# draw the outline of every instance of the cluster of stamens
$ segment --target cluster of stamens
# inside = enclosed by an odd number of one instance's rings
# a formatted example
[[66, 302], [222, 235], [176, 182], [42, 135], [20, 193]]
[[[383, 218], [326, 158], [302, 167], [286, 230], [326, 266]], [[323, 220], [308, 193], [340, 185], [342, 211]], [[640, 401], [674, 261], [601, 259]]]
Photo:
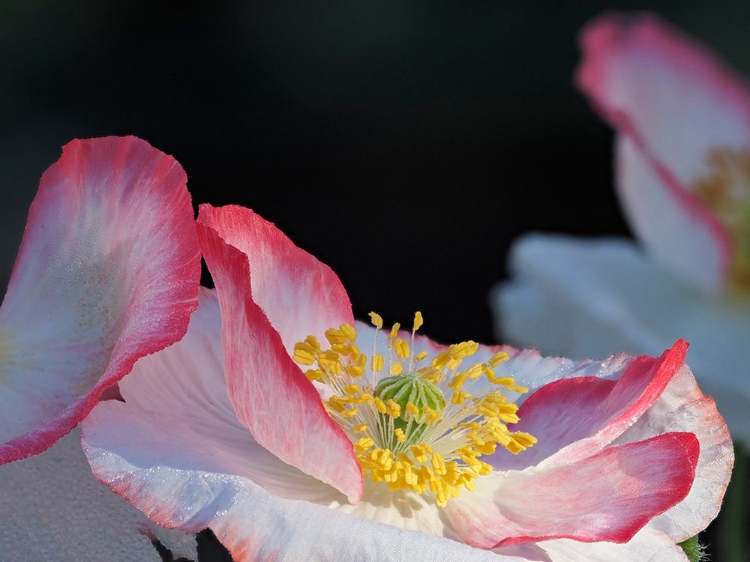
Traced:
[[706, 157], [709, 173], [694, 182], [694, 191], [699, 200], [714, 213], [728, 231], [732, 245], [732, 256], [728, 272], [730, 287], [736, 291], [743, 293], [750, 292], [750, 151], [725, 147], [709, 150]]
[[[387, 354], [377, 352], [377, 339], [384, 322], [378, 314], [370, 313], [376, 331], [370, 358], [357, 347], [357, 332], [352, 325], [345, 323], [324, 333], [330, 348], [324, 349], [313, 335], [295, 345], [294, 359], [298, 363], [311, 368], [305, 372], [308, 379], [328, 386], [333, 393], [324, 403], [329, 414], [349, 436], [364, 474], [376, 483], [383, 483], [393, 490], [407, 489], [420, 494], [431, 493], [440, 507], [444, 507], [450, 498], [458, 496], [461, 488], [473, 490], [475, 478], [491, 473], [491, 466], [478, 458], [495, 453], [498, 444], [515, 455], [537, 441], [527, 433], [510, 431], [506, 424], [518, 422], [517, 405], [508, 401], [498, 388], [513, 392], [528, 392], [527, 388], [517, 386], [512, 377], [498, 376], [493, 368], [509, 358], [504, 352], [497, 353], [485, 363], [478, 363], [461, 370], [464, 360], [476, 353], [480, 346], [472, 341], [458, 343], [434, 354], [430, 362], [426, 351], [413, 355], [415, 332], [422, 326], [422, 314], [416, 312], [410, 342], [400, 336], [400, 324], [395, 324], [388, 335]], [[472, 383], [484, 378], [493, 385], [493, 390], [480, 396], [470, 394]]]

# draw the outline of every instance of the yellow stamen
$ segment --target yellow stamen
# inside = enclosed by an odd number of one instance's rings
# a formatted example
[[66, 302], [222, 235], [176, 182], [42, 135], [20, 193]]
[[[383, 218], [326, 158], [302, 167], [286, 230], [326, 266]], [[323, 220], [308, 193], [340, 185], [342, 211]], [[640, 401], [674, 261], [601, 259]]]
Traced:
[[724, 226], [729, 237], [732, 248], [728, 273], [730, 289], [746, 296], [750, 291], [750, 150], [727, 147], [720, 147], [708, 151], [706, 157], [708, 173], [694, 181], [694, 193], [700, 201]]
[[396, 338], [393, 343], [393, 347], [396, 352], [397, 356], [402, 359], [405, 359], [411, 356], [410, 351], [408, 343], [400, 338]]
[[389, 335], [389, 339], [392, 340], [396, 337], [400, 329], [400, 323], [394, 323], [394, 324]]
[[[434, 354], [424, 366], [417, 368], [416, 364], [431, 356], [427, 350], [413, 356], [414, 334], [423, 324], [422, 313], [416, 312], [410, 344], [399, 335], [400, 324], [394, 324], [388, 337], [388, 358], [377, 352], [377, 341], [372, 342], [373, 353], [368, 357], [359, 350], [356, 329], [347, 322], [325, 332], [329, 347], [324, 350], [312, 335], [295, 345], [293, 356], [298, 363], [311, 368], [305, 372], [308, 379], [328, 386], [332, 394], [324, 403], [327, 412], [350, 437], [363, 472], [373, 484], [386, 486], [391, 490], [409, 490], [417, 494], [430, 495], [438, 506], [443, 507], [463, 489], [476, 489], [476, 479], [491, 472], [493, 468], [479, 457], [495, 453], [498, 445], [514, 455], [535, 444], [536, 439], [527, 433], [509, 431], [507, 425], [518, 422], [518, 407], [497, 390], [501, 388], [511, 392], [526, 392], [511, 376], [498, 376], [494, 368], [509, 358], [506, 352], [497, 352], [488, 362], [471, 364], [459, 370], [462, 363], [478, 351], [480, 345], [472, 341], [460, 342]], [[473, 397], [472, 386], [483, 378], [496, 389]], [[384, 319], [372, 312], [370, 317], [378, 335]]]
[[378, 373], [382, 371], [384, 366], [384, 358], [381, 354], [377, 353], [372, 356], [371, 368], [373, 372]]
[[423, 317], [420, 311], [417, 311], [415, 314], [413, 326], [413, 331], [417, 331], [423, 324]]
[[383, 325], [383, 321], [382, 317], [374, 312], [370, 312], [369, 315], [371, 319], [372, 324], [378, 329], [382, 329]]

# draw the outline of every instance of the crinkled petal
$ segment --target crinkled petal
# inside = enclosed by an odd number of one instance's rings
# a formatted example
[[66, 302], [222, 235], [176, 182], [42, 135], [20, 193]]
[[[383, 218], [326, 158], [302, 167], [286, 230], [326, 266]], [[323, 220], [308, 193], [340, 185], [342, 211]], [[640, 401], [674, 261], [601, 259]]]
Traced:
[[[589, 24], [581, 35], [583, 59], [577, 73], [577, 83], [599, 111], [627, 140], [621, 139], [618, 156], [618, 188], [634, 229], [656, 255], [680, 274], [710, 290], [718, 290], [726, 273], [729, 242], [725, 229], [692, 193], [696, 180], [710, 172], [708, 154], [713, 149], [747, 149], [750, 145], [750, 91], [744, 81], [727, 68], [720, 59], [654, 16], [640, 16], [629, 19], [617, 16], [605, 16]], [[706, 248], [714, 250], [710, 255], [702, 251]]]
[[734, 453], [732, 442], [727, 428], [712, 399], [701, 394], [688, 365], [683, 365], [659, 398], [637, 422], [617, 439], [615, 443], [625, 443], [642, 440], [669, 431], [690, 431], [696, 435], [700, 443], [700, 456], [693, 485], [687, 497], [673, 508], [652, 520], [649, 525], [665, 533], [675, 542], [681, 542], [699, 533], [717, 516], [732, 472]]
[[[235, 562], [324, 561], [355, 560], [365, 562], [394, 562], [404, 560], [431, 562], [462, 560], [497, 562], [522, 562], [524, 558], [483, 552], [451, 540], [363, 519], [322, 506], [328, 493], [328, 503], [342, 503], [343, 496], [331, 488], [279, 461], [269, 454], [266, 459], [257, 459], [263, 452], [250, 441], [243, 457], [226, 454], [224, 445], [216, 445], [208, 437], [180, 427], [177, 420], [129, 407], [127, 403], [105, 402], [96, 407], [83, 423], [83, 446], [96, 477], [141, 510], [155, 523], [193, 533], [209, 526], [229, 550]], [[320, 493], [316, 498], [310, 492], [315, 482]], [[260, 463], [266, 463], [268, 469], [261, 479]], [[291, 497], [304, 498], [306, 494], [314, 503]], [[286, 498], [274, 494], [285, 490]]]
[[546, 551], [551, 561], [556, 562], [642, 562], [689, 562], [683, 550], [664, 534], [645, 526], [630, 541], [621, 544], [608, 542], [582, 543], [568, 539], [560, 539], [539, 543], [539, 547]]
[[[635, 357], [617, 381], [591, 377], [579, 377], [554, 381], [539, 389], [522, 404], [518, 411], [520, 422], [512, 426], [513, 430], [526, 432], [539, 437], [540, 441], [522, 454], [510, 457], [503, 450], [495, 454], [504, 456], [505, 462], [499, 466], [506, 469], [523, 469], [531, 466], [567, 464], [594, 454], [613, 441], [623, 433], [651, 407], [683, 365], [688, 345], [683, 341], [679, 341], [657, 359], [647, 356]], [[498, 460], [492, 464], [498, 468]], [[665, 431], [675, 431], [671, 427]]]
[[184, 171], [174, 159], [134, 137], [75, 140], [65, 146], [61, 158], [45, 172], [31, 210], [16, 264], [0, 314], [0, 464], [42, 452], [79, 422], [96, 403], [102, 391], [129, 372], [137, 358], [158, 351], [184, 336], [190, 313], [196, 308], [200, 269], [200, 258]]
[[655, 355], [682, 336], [692, 343], [688, 360], [705, 394], [713, 396], [734, 437], [750, 443], [750, 419], [746, 414], [750, 405], [750, 387], [746, 384], [745, 375], [750, 369], [750, 361], [745, 342], [750, 341], [750, 304], [727, 297], [719, 300], [707, 298], [681, 284], [644, 256], [632, 242], [618, 239], [583, 240], [570, 237], [533, 234], [521, 238], [513, 247], [510, 258], [511, 280], [494, 290], [493, 301], [498, 336], [517, 345], [536, 345], [545, 353], [578, 358], [604, 356], [617, 349], [634, 354]]
[[[248, 258], [243, 252], [226, 242], [211, 225], [218, 224], [222, 231], [240, 231], [244, 228], [252, 229], [254, 213], [239, 207], [212, 210], [199, 222], [198, 231], [202, 250], [217, 289], [221, 311], [227, 387], [233, 407], [239, 419], [250, 431], [257, 442], [285, 462], [337, 488], [355, 503], [362, 496], [363, 477], [349, 438], [327, 413], [317, 391], [288, 353], [279, 334], [253, 298]], [[294, 298], [279, 292], [278, 299]]]
[[307, 252], [298, 247], [272, 223], [265, 220], [249, 209], [230, 205], [218, 209], [204, 203], [200, 208], [199, 222], [212, 229], [228, 244], [236, 248], [246, 256], [251, 272], [250, 282], [254, 301], [263, 311], [274, 328], [279, 334], [288, 352], [293, 355], [294, 345], [310, 335], [316, 336], [321, 343], [326, 343], [324, 332], [345, 322], [354, 324], [350, 300], [339, 278], [329, 267]]
[[691, 433], [667, 433], [644, 441], [609, 447], [590, 457], [572, 460], [569, 464], [529, 468], [523, 471], [511, 471], [477, 479], [477, 490], [452, 499], [446, 508], [446, 513], [460, 537], [469, 544], [483, 548], [506, 544], [520, 544], [556, 538], [570, 538], [585, 542], [605, 541], [622, 543], [631, 539], [650, 519], [675, 505], [687, 495], [693, 482], [699, 451], [698, 439]]

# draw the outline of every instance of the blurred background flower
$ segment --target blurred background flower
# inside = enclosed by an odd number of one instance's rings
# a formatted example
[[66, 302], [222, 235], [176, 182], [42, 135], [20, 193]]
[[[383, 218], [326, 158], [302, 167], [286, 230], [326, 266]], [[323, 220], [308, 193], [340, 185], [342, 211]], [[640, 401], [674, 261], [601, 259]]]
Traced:
[[194, 202], [237, 203], [251, 207], [336, 270], [350, 291], [357, 318], [374, 309], [391, 319], [408, 321], [416, 308], [423, 311], [434, 339], [448, 342], [469, 339], [490, 343], [504, 336], [493, 331], [488, 295], [493, 284], [507, 277], [505, 258], [513, 240], [531, 230], [592, 236], [631, 235], [612, 189], [612, 130], [599, 120], [573, 86], [571, 75], [579, 57], [575, 37], [582, 24], [607, 9], [652, 9], [721, 52], [740, 73], [750, 76], [750, 47], [747, 42], [750, 5], [736, 0], [715, 3], [675, 1], [529, 3], [473, 0], [424, 4], [410, 0], [352, 1], [322, 5], [300, 2], [227, 2], [113, 0], [106, 3], [83, 0], [72, 5], [43, 0], [4, 4], [0, 21], [0, 115], [0, 279], [7, 280], [39, 175], [71, 138], [133, 133], [177, 158], [186, 170]]
[[[682, 336], [693, 343], [690, 362], [704, 391], [715, 398], [741, 451], [750, 441], [750, 365], [746, 349], [750, 334], [750, 300], [748, 296], [747, 256], [750, 185], [750, 87], [710, 51], [654, 14], [610, 13], [587, 23], [579, 35], [582, 56], [574, 78], [595, 111], [615, 129], [615, 188], [639, 243], [619, 237], [579, 238], [563, 235], [527, 234], [514, 243], [509, 255], [510, 279], [498, 285], [493, 296], [498, 331], [516, 346], [537, 346], [545, 352], [583, 358], [620, 349], [641, 354]], [[747, 472], [741, 459], [734, 472], [735, 488], [726, 501], [729, 506], [743, 507]], [[744, 534], [732, 539], [733, 560], [747, 559]]]

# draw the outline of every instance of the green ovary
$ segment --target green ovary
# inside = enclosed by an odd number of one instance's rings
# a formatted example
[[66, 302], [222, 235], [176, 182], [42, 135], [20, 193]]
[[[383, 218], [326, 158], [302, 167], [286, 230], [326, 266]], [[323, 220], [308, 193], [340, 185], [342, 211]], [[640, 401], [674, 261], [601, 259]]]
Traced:
[[[445, 408], [446, 404], [443, 394], [439, 388], [416, 373], [408, 372], [398, 375], [386, 377], [379, 381], [374, 392], [375, 396], [384, 402], [393, 401], [400, 407], [400, 414], [396, 419], [387, 414], [380, 414], [380, 423], [384, 425], [393, 424], [393, 429], [389, 445], [391, 449], [407, 447], [419, 441], [428, 426], [428, 420], [436, 414], [442, 413]], [[402, 430], [406, 436], [406, 440], [401, 443], [394, 432], [398, 429]]]

